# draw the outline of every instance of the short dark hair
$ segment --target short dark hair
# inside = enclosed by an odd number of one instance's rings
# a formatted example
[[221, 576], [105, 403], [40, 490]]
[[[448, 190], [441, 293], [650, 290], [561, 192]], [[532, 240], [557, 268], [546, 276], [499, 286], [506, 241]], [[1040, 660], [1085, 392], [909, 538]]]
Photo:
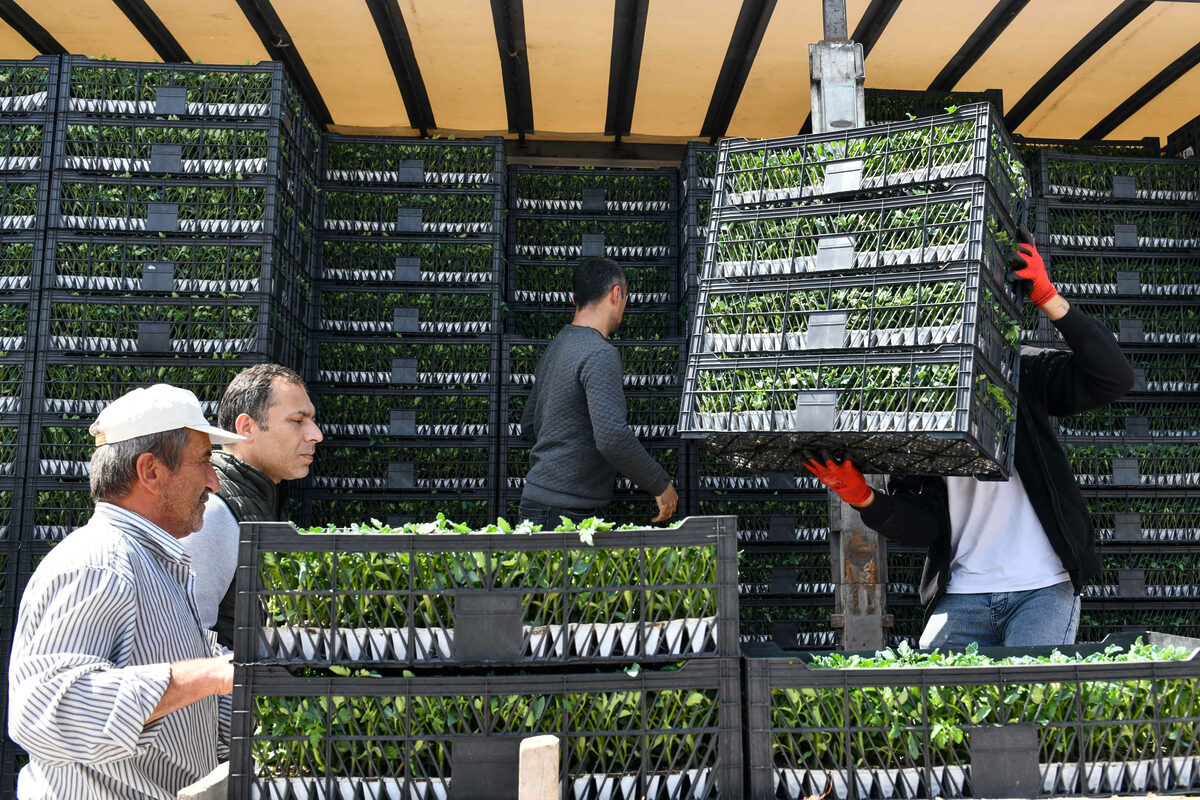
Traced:
[[611, 259], [600, 256], [591, 256], [580, 261], [575, 268], [573, 279], [573, 289], [575, 308], [582, 308], [592, 304], [603, 298], [613, 286], [618, 285], [625, 289], [627, 282], [623, 268]]
[[266, 428], [269, 409], [273, 403], [273, 386], [275, 379], [279, 378], [305, 389], [305, 382], [296, 372], [279, 364], [268, 363], [253, 366], [241, 372], [232, 380], [222, 396], [218, 408], [218, 426], [229, 431], [235, 431], [236, 419], [243, 413], [248, 414], [261, 428]]

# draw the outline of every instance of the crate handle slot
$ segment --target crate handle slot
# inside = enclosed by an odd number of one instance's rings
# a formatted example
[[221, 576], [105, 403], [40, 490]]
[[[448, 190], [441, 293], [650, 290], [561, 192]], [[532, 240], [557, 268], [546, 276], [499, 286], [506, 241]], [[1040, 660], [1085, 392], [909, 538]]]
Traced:
[[170, 326], [169, 322], [141, 322], [138, 326], [137, 351], [142, 352], [166, 353], [171, 351]]
[[587, 257], [595, 256], [602, 257], [605, 255], [605, 234], [588, 234], [586, 233], [582, 235], [582, 256]]
[[412, 257], [398, 256], [396, 260], [394, 268], [394, 280], [398, 282], [420, 282], [421, 278], [421, 257]]
[[824, 235], [818, 237], [815, 271], [827, 271], [847, 269], [854, 266], [855, 246], [856, 237], [852, 235], [842, 235]]
[[425, 179], [425, 163], [423, 159], [402, 159], [397, 162], [398, 182], [403, 183], [423, 183]]
[[157, 86], [156, 91], [154, 113], [158, 115], [172, 115], [181, 116], [187, 114], [186, 97], [186, 87], [164, 86]]
[[420, 327], [419, 316], [419, 309], [408, 307], [399, 307], [394, 309], [393, 320], [393, 332], [400, 333], [409, 333], [418, 332]]
[[423, 209], [419, 208], [399, 208], [397, 211], [397, 231], [401, 233], [420, 233], [424, 230], [422, 221]]
[[140, 284], [140, 290], [144, 292], [171, 292], [174, 287], [174, 278], [175, 264], [167, 262], [144, 262], [142, 266], [142, 274]]
[[391, 379], [393, 383], [406, 383], [410, 384], [418, 382], [418, 364], [416, 358], [395, 358], [392, 362], [392, 375]]
[[147, 232], [177, 232], [179, 228], [179, 207], [177, 203], [172, 203], [156, 201], [148, 202], [148, 210], [146, 228]]
[[390, 462], [388, 465], [388, 475], [387, 479], [389, 488], [398, 489], [411, 489], [415, 488], [415, 482], [414, 467], [411, 462]]
[[1126, 512], [1114, 514], [1114, 540], [1119, 541], [1142, 541], [1142, 514], [1135, 512]]
[[453, 610], [453, 624], [455, 633], [453, 647], [454, 658], [459, 661], [520, 661], [523, 649], [523, 597], [519, 594], [464, 592], [455, 595]]
[[826, 167], [822, 192], [827, 194], [850, 191], [859, 191], [861, 187], [861, 181], [864, 159], [848, 159], [829, 163]]
[[582, 211], [587, 212], [602, 212], [606, 211], [606, 191], [602, 188], [589, 187], [582, 189]]
[[154, 143], [151, 147], [150, 171], [161, 173], [183, 173], [182, 156], [182, 144]]
[[1113, 181], [1112, 196], [1117, 199], [1136, 199], [1136, 177], [1127, 175], [1118, 175], [1113, 177]]
[[1137, 224], [1114, 224], [1114, 246], [1118, 248], [1135, 248], [1139, 246]]

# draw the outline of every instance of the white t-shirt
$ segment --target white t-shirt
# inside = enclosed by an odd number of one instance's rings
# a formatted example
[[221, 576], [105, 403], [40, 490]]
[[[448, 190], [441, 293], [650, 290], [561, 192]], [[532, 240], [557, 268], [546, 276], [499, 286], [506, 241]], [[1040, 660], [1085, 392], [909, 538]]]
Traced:
[[210, 494], [205, 505], [202, 528], [180, 540], [190, 556], [192, 568], [195, 574], [194, 585], [194, 595], [201, 621], [207, 630], [216, 624], [219, 606], [236, 574], [240, 534], [238, 522], [224, 501], [218, 496]]
[[950, 575], [947, 592], [959, 594], [1025, 591], [1054, 585], [1071, 579], [1049, 541], [1018, 475], [1014, 472], [1010, 481], [988, 482], [968, 477], [947, 477], [947, 482], [951, 535]]

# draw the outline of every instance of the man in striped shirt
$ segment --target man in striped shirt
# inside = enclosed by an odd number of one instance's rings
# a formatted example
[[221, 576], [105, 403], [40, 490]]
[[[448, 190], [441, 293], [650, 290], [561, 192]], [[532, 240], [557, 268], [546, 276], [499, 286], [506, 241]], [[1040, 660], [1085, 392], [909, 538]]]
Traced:
[[230, 657], [201, 625], [192, 593], [193, 576], [181, 538], [200, 528], [206, 497], [220, 487], [211, 462], [212, 446], [243, 438], [208, 424], [196, 397], [189, 391], [161, 384], [127, 393], [104, 409], [90, 429], [97, 445], [88, 470], [96, 507], [91, 520], [52, 549], [31, 577], [21, 601], [9, 671], [9, 736], [30, 754], [18, 780], [18, 797], [80, 800], [175, 799], [178, 791], [214, 770], [227, 747], [233, 669]]

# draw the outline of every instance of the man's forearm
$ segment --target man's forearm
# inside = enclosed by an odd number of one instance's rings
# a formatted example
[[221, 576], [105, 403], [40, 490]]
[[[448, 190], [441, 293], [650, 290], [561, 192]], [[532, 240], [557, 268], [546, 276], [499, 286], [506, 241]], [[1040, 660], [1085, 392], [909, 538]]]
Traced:
[[233, 671], [231, 655], [197, 659], [171, 663], [171, 678], [166, 690], [149, 717], [147, 723], [157, 720], [172, 712], [210, 696], [228, 694], [232, 691]]
[[1070, 309], [1070, 303], [1060, 295], [1056, 294], [1055, 296], [1038, 308], [1052, 321], [1056, 321], [1065, 316]]

